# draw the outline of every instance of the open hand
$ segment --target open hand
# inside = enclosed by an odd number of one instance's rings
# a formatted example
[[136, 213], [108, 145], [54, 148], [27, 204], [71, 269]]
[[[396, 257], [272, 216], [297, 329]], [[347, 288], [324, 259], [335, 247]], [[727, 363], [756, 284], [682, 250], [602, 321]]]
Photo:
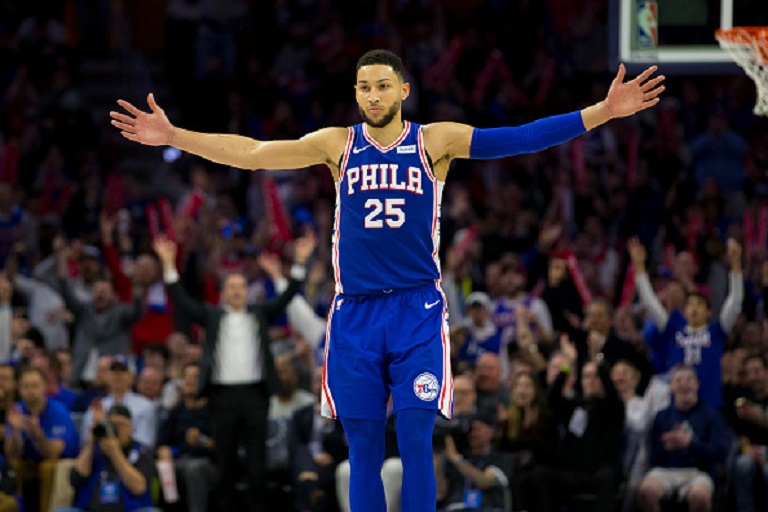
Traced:
[[21, 431], [23, 426], [23, 420], [24, 416], [19, 406], [15, 405], [7, 411], [6, 421], [11, 427], [15, 431]]
[[153, 248], [162, 262], [164, 269], [175, 267], [175, 264], [177, 249], [176, 243], [172, 241], [163, 235], [156, 238], [153, 242]]
[[302, 265], [306, 263], [317, 245], [317, 237], [313, 230], [308, 230], [304, 236], [295, 240], [294, 246], [295, 254], [295, 262]]
[[258, 257], [258, 261], [259, 265], [265, 273], [275, 280], [281, 277], [282, 273], [281, 269], [282, 265], [280, 257], [273, 253], [261, 252]]
[[0, 304], [7, 305], [11, 303], [13, 292], [12, 285], [5, 272], [0, 272]]
[[121, 131], [121, 135], [130, 140], [152, 146], [167, 145], [171, 144], [175, 128], [168, 119], [164, 111], [157, 104], [151, 92], [146, 100], [152, 112], [148, 113], [140, 110], [130, 103], [120, 99], [116, 102], [129, 113], [128, 115], [114, 111], [110, 111], [111, 123]]
[[658, 68], [657, 66], [651, 66], [633, 80], [624, 83], [626, 71], [625, 65], [621, 64], [618, 72], [611, 85], [604, 104], [613, 118], [626, 117], [657, 104], [659, 100], [658, 95], [666, 88], [661, 83], [664, 79], [663, 75], [651, 78]]
[[727, 255], [729, 264], [732, 272], [740, 272], [742, 265], [742, 247], [735, 239], [729, 238], [727, 242]]
[[645, 269], [645, 265], [647, 257], [647, 253], [645, 248], [639, 241], [638, 237], [633, 237], [628, 242], [627, 246], [632, 264], [636, 272], [643, 272]]
[[101, 211], [99, 219], [99, 225], [102, 239], [102, 243], [107, 244], [112, 243], [112, 236], [114, 232], [117, 222], [117, 215], [110, 215], [105, 211]]
[[566, 333], [562, 333], [559, 340], [559, 348], [562, 353], [566, 355], [570, 360], [570, 364], [576, 364], [578, 357], [577, 349], [574, 342], [572, 342]]

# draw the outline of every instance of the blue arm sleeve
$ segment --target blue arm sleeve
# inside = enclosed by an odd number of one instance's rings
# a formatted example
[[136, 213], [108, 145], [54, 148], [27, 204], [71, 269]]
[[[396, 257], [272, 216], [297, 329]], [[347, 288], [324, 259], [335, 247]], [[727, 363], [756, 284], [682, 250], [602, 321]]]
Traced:
[[586, 131], [580, 111], [554, 116], [516, 127], [510, 127], [483, 129], [474, 128], [470, 149], [470, 159], [492, 159], [539, 151], [572, 139]]

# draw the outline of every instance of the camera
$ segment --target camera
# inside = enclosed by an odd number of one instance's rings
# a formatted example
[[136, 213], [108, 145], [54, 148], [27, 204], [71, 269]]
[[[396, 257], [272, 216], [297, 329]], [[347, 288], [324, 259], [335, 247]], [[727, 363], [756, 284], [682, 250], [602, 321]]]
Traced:
[[95, 440], [99, 440], [108, 437], [115, 437], [115, 428], [113, 424], [108, 421], [103, 422], [93, 426], [92, 433]]

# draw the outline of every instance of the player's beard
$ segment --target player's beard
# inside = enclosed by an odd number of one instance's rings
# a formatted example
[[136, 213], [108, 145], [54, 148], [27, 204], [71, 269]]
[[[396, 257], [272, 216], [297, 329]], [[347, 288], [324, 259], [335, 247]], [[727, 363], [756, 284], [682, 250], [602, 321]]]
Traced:
[[364, 122], [370, 126], [376, 128], [382, 128], [388, 125], [394, 118], [400, 110], [402, 102], [400, 100], [393, 104], [390, 108], [382, 117], [379, 121], [375, 121], [370, 118], [362, 107], [358, 106], [359, 112]]

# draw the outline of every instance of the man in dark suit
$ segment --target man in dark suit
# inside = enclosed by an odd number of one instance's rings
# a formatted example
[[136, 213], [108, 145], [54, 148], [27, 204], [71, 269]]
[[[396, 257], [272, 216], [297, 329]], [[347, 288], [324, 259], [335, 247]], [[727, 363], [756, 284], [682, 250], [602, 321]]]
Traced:
[[312, 389], [318, 399], [316, 403], [302, 408], [295, 412], [291, 424], [291, 463], [295, 482], [296, 510], [302, 512], [324, 512], [338, 510], [335, 497], [335, 471], [340, 462], [348, 458], [348, 445], [340, 422], [321, 417], [319, 396], [322, 388], [322, 367], [317, 367], [313, 376]]
[[225, 278], [221, 293], [222, 307], [198, 303], [189, 296], [181, 285], [175, 265], [177, 248], [175, 243], [163, 237], [156, 239], [154, 247], [163, 264], [164, 278], [173, 302], [189, 319], [205, 328], [206, 336], [200, 369], [199, 394], [208, 397], [213, 419], [213, 436], [220, 475], [220, 510], [235, 510], [235, 486], [239, 476], [238, 449], [242, 441], [245, 448], [249, 495], [247, 501], [256, 512], [263, 512], [266, 474], [266, 437], [269, 396], [277, 390], [278, 384], [272, 354], [269, 348], [268, 328], [273, 320], [281, 314], [291, 299], [298, 291], [306, 275], [305, 265], [316, 244], [314, 235], [296, 240], [294, 264], [288, 288], [272, 302], [248, 306], [247, 301], [247, 283], [243, 274], [233, 273]]

